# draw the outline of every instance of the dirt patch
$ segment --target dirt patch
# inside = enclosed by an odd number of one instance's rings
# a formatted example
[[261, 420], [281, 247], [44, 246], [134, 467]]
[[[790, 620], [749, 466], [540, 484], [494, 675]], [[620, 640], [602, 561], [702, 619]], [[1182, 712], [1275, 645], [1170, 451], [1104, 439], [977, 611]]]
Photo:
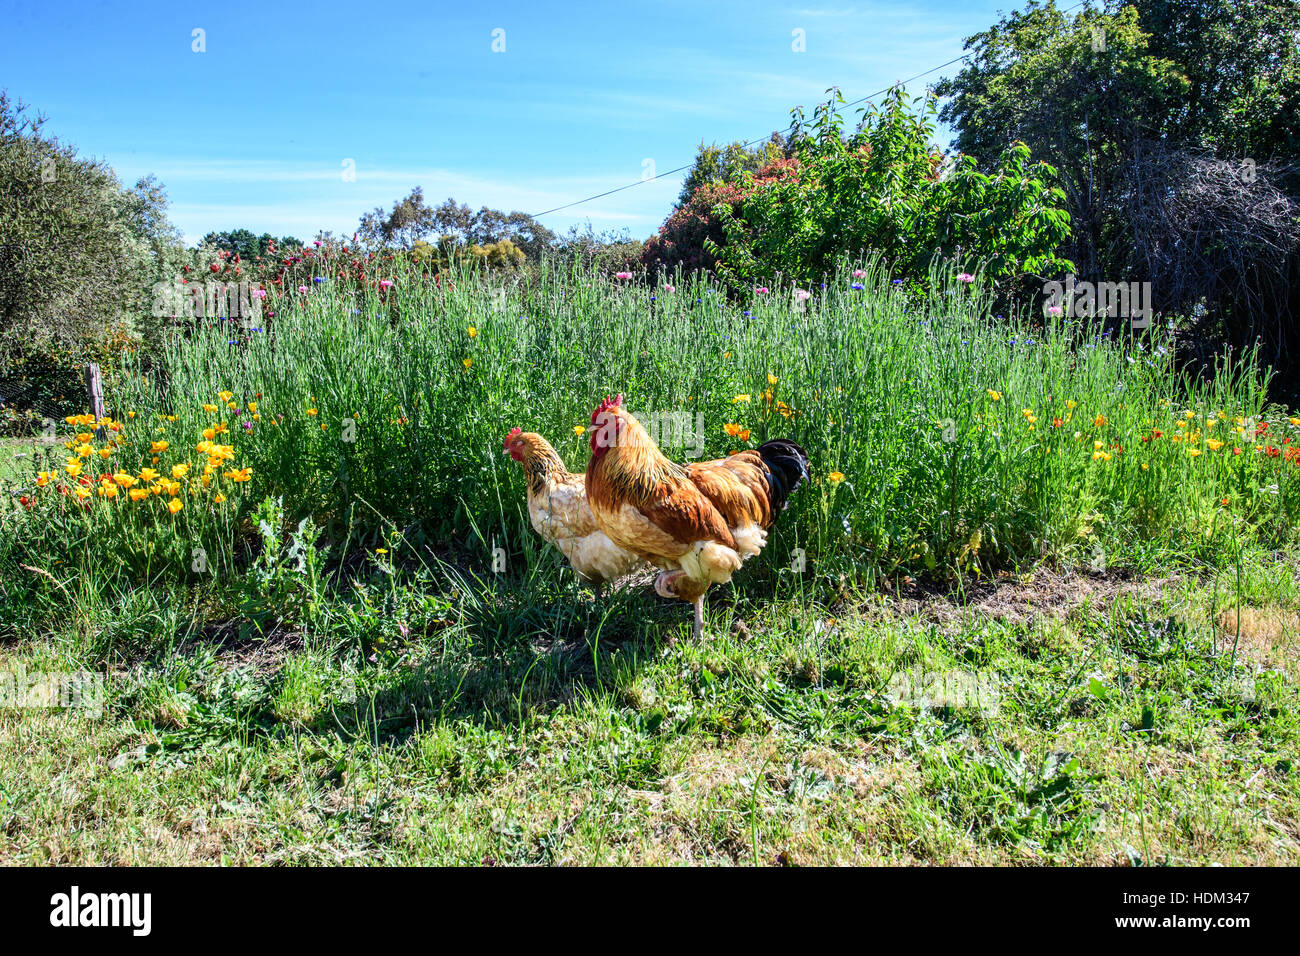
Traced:
[[940, 625], [958, 625], [974, 617], [1016, 624], [1032, 623], [1038, 620], [1060, 620], [1086, 602], [1094, 605], [1109, 606], [1124, 598], [1146, 603], [1183, 584], [1186, 579], [1180, 576], [1140, 577], [1127, 572], [1099, 573], [1038, 568], [1024, 575], [1003, 573], [994, 578], [955, 585], [928, 583], [907, 576], [884, 589], [886, 600], [874, 608], [878, 617], [915, 617]]

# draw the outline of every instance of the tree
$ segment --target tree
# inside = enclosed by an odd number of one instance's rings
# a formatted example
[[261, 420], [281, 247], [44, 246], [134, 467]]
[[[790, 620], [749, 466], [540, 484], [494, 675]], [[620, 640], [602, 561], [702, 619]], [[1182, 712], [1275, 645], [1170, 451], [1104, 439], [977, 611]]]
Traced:
[[700, 143], [695, 160], [684, 181], [677, 202], [679, 208], [689, 204], [698, 189], [705, 186], [714, 186], [733, 181], [743, 172], [756, 172], [778, 161], [791, 158], [793, 154], [790, 141], [782, 132], [773, 132], [768, 140], [749, 148], [738, 140], [724, 146]]
[[528, 214], [516, 211], [507, 213], [483, 207], [476, 213], [467, 206], [449, 198], [436, 207], [426, 204], [421, 187], [416, 186], [407, 197], [395, 203], [387, 214], [380, 207], [362, 216], [358, 232], [369, 242], [383, 246], [395, 245], [405, 250], [412, 250], [417, 242], [432, 243], [447, 239], [470, 246], [483, 246], [508, 240], [531, 260], [537, 260], [554, 240], [556, 235]]
[[147, 290], [185, 256], [177, 230], [166, 220], [166, 194], [153, 177], [140, 180], [133, 189], [124, 189], [107, 164], [79, 157], [73, 147], [43, 133], [45, 117], [29, 115], [27, 107], [0, 90], [0, 377], [27, 374], [39, 367], [44, 375], [70, 375], [77, 365], [91, 359], [107, 364], [121, 339], [139, 336], [142, 316], [148, 316]]
[[950, 98], [940, 115], [958, 130], [955, 146], [988, 167], [1009, 141], [1025, 141], [1032, 157], [1057, 164], [1075, 229], [1062, 251], [1090, 281], [1150, 280], [1157, 310], [1203, 315], [1243, 346], [1262, 334], [1280, 360], [1296, 322], [1290, 294], [1300, 255], [1293, 226], [1300, 216], [1297, 132], [1300, 127], [1300, 6], [1292, 0], [1139, 0], [1066, 16], [1050, 2], [1032, 0], [1025, 11], [1012, 13], [965, 43], [973, 55], [958, 75], [939, 84], [937, 93]]

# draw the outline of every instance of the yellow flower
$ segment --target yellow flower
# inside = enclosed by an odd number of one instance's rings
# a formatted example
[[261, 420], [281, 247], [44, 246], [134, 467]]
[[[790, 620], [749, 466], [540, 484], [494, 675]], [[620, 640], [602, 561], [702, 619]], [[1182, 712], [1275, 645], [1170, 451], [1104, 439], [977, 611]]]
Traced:
[[580, 436], [584, 434], [587, 428], [583, 425], [573, 426], [573, 431], [576, 436]]
[[1109, 461], [1112, 457], [1109, 453], [1102, 451], [1094, 451], [1093, 456], [1093, 460], [1105, 460]]
[[377, 548], [375, 554], [385, 554], [389, 553], [388, 549], [384, 548]]
[[828, 476], [829, 481], [833, 484], [837, 484], [843, 481], [845, 477], [843, 473], [837, 471], [833, 471]]
[[215, 413], [219, 410], [217, 405], [209, 403], [205, 403], [202, 407], [206, 412], [210, 413]]
[[132, 410], [128, 412], [128, 418], [133, 420], [136, 415], [136, 412]]
[[1003, 395], [998, 391], [992, 389], [988, 389], [987, 392], [989, 398], [994, 401], [1000, 401]]
[[185, 476], [191, 466], [187, 463], [174, 465], [171, 470], [173, 478], [179, 479], [185, 477]]
[[250, 480], [252, 470], [249, 466], [242, 469], [233, 469], [224, 473], [224, 477], [238, 483], [242, 482], [246, 482]]
[[118, 493], [118, 487], [110, 482], [103, 482], [96, 491], [101, 497], [110, 498], [116, 497]]
[[257, 413], [258, 407], [258, 403], [255, 401], [248, 403], [248, 411], [251, 413]]
[[478, 334], [478, 329], [472, 325], [467, 328], [467, 333], [470, 338], [475, 338]]
[[751, 401], [751, 395], [746, 393], [735, 396], [733, 400], [733, 404], [748, 403]]
[[462, 363], [464, 368], [468, 369], [472, 367], [473, 363], [473, 360], [469, 358], [465, 358]]
[[1149, 470], [1149, 466], [1146, 462], [1141, 464], [1141, 468], [1144, 472], [1145, 471]]
[[774, 386], [779, 383], [779, 378], [773, 374], [769, 373], [767, 377], [768, 385], [770, 386]]
[[728, 423], [724, 425], [725, 432], [730, 436], [734, 437], [738, 436], [741, 431], [741, 426], [735, 423]]
[[164, 452], [169, 447], [169, 443], [164, 440], [162, 441], [156, 441], [151, 443], [151, 452], [158, 454]]
[[736, 437], [740, 438], [740, 440], [745, 441], [749, 440], [751, 433], [749, 429], [742, 429]]
[[148, 497], [150, 493], [147, 489], [137, 488], [133, 488], [129, 489], [129, 497], [134, 501], [139, 501]]
[[91, 445], [83, 443], [78, 445], [75, 450], [78, 457], [83, 458], [88, 457], [95, 452]]
[[80, 460], [76, 458], [69, 458], [65, 466], [65, 471], [71, 476], [76, 477], [80, 475], [82, 468]]
[[174, 515], [183, 509], [183, 504], [180, 499], [173, 497], [168, 501], [167, 506], [169, 512]]
[[159, 472], [152, 468], [143, 468], [139, 474], [141, 480], [148, 482], [151, 482], [155, 480], [159, 477]]
[[233, 393], [229, 391], [220, 391], [219, 396], [224, 403], [230, 401], [233, 396]]
[[1094, 440], [1094, 450], [1100, 450], [1105, 447], [1105, 443], [1100, 440]]
[[91, 491], [79, 485], [73, 489], [76, 496], [83, 499], [89, 497]]
[[131, 488], [139, 483], [137, 478], [123, 471], [119, 471], [112, 476], [113, 480], [122, 487], [127, 488]]
[[1223, 441], [1214, 439], [1207, 439], [1206, 442], [1207, 446], [1213, 451], [1217, 451], [1225, 444]]
[[216, 434], [215, 429], [211, 428], [207, 428], [202, 431], [203, 439], [210, 441], [214, 439]]
[[1292, 417], [1288, 419], [1288, 420], [1292, 426], [1300, 427], [1300, 418]]
[[219, 504], [225, 502], [226, 498], [223, 494], [219, 493], [213, 498], [214, 502]]
[[308, 408], [306, 413], [310, 416], [315, 417], [318, 413], [318, 409], [314, 408]]
[[1072, 410], [1077, 407], [1077, 403], [1073, 400], [1067, 400], [1066, 406], [1068, 410]]
[[42, 487], [48, 484], [52, 480], [53, 476], [51, 472], [47, 471], [42, 471], [38, 473], [37, 484]]
[[74, 436], [77, 443], [87, 443], [91, 441], [93, 437], [93, 433], [79, 433]]
[[107, 460], [111, 455], [111, 450], [108, 446], [103, 448], [99, 449], [98, 453], [101, 459]]
[[1107, 424], [1107, 419], [1103, 416], [1099, 414], [1093, 419], [1093, 426], [1096, 428], [1101, 428]]
[[1201, 450], [1198, 448], [1189, 447], [1187, 450], [1189, 456], [1193, 457], [1197, 457], [1201, 454]]
[[214, 423], [213, 429], [216, 434], [228, 433], [228, 426], [224, 422]]

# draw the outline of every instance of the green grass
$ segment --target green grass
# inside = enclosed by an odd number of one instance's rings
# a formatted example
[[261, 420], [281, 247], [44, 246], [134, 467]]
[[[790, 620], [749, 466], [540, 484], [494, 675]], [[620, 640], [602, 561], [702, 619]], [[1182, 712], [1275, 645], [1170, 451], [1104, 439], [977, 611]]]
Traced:
[[[0, 461], [0, 672], [105, 671], [110, 691], [104, 716], [0, 706], [0, 862], [791, 862], [1293, 862], [1298, 844], [1295, 537], [1300, 471], [1284, 453], [1295, 430], [1284, 410], [1265, 406], [1263, 376], [1241, 363], [1195, 381], [1177, 372], [1165, 337], [1111, 341], [1084, 327], [998, 322], [979, 293], [937, 273], [931, 302], [911, 302], [869, 263], [862, 278], [843, 273], [801, 311], [782, 292], [734, 304], [705, 282], [649, 292], [584, 274], [548, 274], [500, 293], [464, 275], [438, 289], [410, 282], [359, 300], [329, 283], [289, 303], [241, 348], [224, 326], [200, 329], [108, 383], [109, 412], [121, 429], [91, 438], [86, 474], [118, 473], [162, 494], [77, 499], [60, 445]], [[705, 641], [689, 641], [689, 607], [660, 600], [642, 582], [597, 604], [526, 524], [520, 470], [499, 451], [512, 424], [547, 434], [575, 470], [586, 462], [586, 436], [574, 434], [602, 396], [619, 390], [634, 411], [702, 415], [704, 455], [791, 435], [809, 449], [814, 476], [780, 520], [766, 552], [710, 595]], [[233, 450], [203, 485], [202, 429]], [[900, 699], [900, 687], [939, 674], [943, 699]], [[174, 489], [139, 473], [189, 463]], [[727, 423], [752, 431], [746, 443], [726, 434]]]
[[[664, 646], [664, 634], [686, 632], [679, 614], [641, 591], [617, 595], [609, 607], [485, 609], [468, 595], [445, 617], [402, 614], [412, 633], [398, 651], [370, 654], [288, 636], [252, 643], [199, 630], [167, 649], [116, 665], [106, 717], [95, 721], [69, 712], [0, 709], [0, 863], [876, 863], [1295, 863], [1300, 796], [1293, 764], [1297, 741], [1295, 585], [1260, 568], [1249, 606], [1291, 609], [1277, 630], [1258, 626], [1241, 640], [1212, 621], [1235, 587], [1229, 579], [1148, 583], [1069, 577], [1042, 588], [1010, 581], [981, 595], [975, 608], [935, 599], [915, 608], [888, 594], [834, 610], [789, 599], [714, 604], [710, 640]], [[187, 628], [169, 594], [90, 609], [94, 627], [114, 627], [118, 646]], [[891, 675], [917, 672], [978, 675], [998, 706], [983, 713], [957, 698], [928, 708], [889, 697]], [[51, 636], [0, 651], [0, 668], [65, 669], [80, 664], [81, 629], [71, 623]], [[587, 638], [555, 639], [550, 613], [588, 621]], [[1059, 614], [1025, 613], [1031, 595], [1066, 599]], [[372, 647], [387, 633], [376, 619], [357, 637]], [[213, 621], [228, 619], [219, 594], [208, 594]], [[1091, 601], [1073, 600], [1084, 585], [1099, 589]]]

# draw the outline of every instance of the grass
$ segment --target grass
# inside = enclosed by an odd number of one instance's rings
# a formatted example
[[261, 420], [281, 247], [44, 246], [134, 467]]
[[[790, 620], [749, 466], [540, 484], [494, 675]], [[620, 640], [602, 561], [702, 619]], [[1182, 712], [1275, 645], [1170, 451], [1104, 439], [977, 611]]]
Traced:
[[[1201, 380], [1179, 374], [1162, 335], [1113, 342], [1093, 328], [995, 321], [979, 291], [936, 273], [929, 302], [906, 299], [872, 263], [797, 308], [782, 293], [733, 304], [705, 282], [649, 291], [567, 272], [497, 291], [463, 275], [437, 288], [412, 282], [360, 297], [330, 283], [279, 303], [265, 333], [202, 327], [110, 381], [107, 431], [86, 440], [84, 506], [63, 464], [85, 425], [62, 428], [72, 447], [36, 447], [43, 464], [1, 453], [0, 673], [106, 673], [105, 713], [0, 706], [0, 862], [471, 863], [1092, 863], [1293, 862], [1298, 846], [1295, 527], [1300, 494], [1287, 411], [1265, 406], [1263, 378], [1244, 360]], [[597, 604], [527, 525], [520, 472], [499, 450], [511, 424], [546, 433], [575, 469], [586, 460], [584, 425], [600, 396], [618, 390], [637, 412], [686, 415], [706, 456], [791, 434], [810, 450], [814, 477], [782, 517], [767, 551], [711, 596], [705, 642], [689, 641], [689, 612], [634, 583]], [[121, 476], [109, 498], [99, 472]]]
[[[1214, 620], [1231, 615], [1229, 580], [1144, 582], [1068, 577], [987, 587], [974, 605], [888, 594], [836, 612], [786, 599], [715, 606], [710, 641], [662, 644], [677, 615], [637, 594], [620, 594], [604, 612], [590, 606], [588, 640], [556, 641], [534, 618], [542, 609], [423, 627], [398, 655], [369, 658], [306, 641], [243, 642], [236, 633], [197, 633], [168, 650], [116, 665], [105, 719], [79, 718], [73, 711], [0, 710], [0, 863], [1032, 863], [1295, 863], [1300, 803], [1295, 771], [1297, 647], [1294, 626], [1251, 633], [1241, 642]], [[953, 696], [927, 707], [889, 693], [889, 677], [907, 671], [979, 676], [996, 697], [996, 713]], [[64, 669], [76, 664], [80, 635], [72, 630], [0, 651], [0, 667]], [[163, 593], [154, 602], [96, 611], [124, 635], [184, 626]], [[1296, 608], [1295, 580], [1258, 570], [1250, 607]], [[1095, 586], [1093, 600], [1065, 601], [1059, 614], [1024, 613], [1028, 597], [1059, 599]]]

